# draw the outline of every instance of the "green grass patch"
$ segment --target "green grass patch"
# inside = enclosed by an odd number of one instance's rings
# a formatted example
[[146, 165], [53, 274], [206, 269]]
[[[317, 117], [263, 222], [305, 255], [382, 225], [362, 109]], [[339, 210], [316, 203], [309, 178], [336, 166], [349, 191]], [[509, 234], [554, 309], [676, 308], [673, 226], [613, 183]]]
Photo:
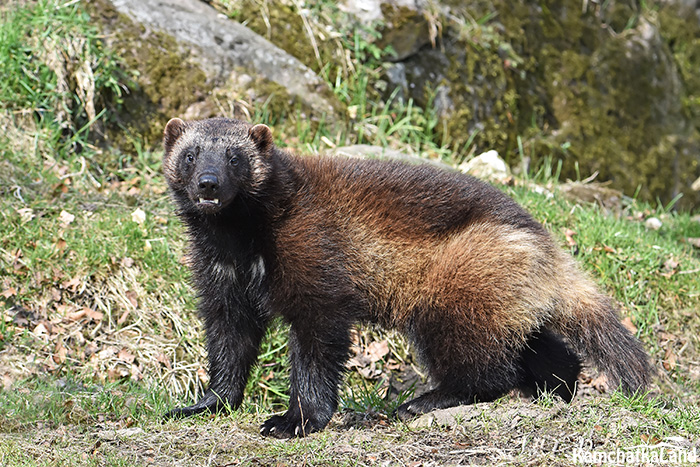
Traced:
[[54, 429], [63, 425], [73, 425], [86, 428], [99, 424], [109, 425], [118, 423], [128, 427], [144, 422], [153, 420], [155, 414], [163, 414], [171, 404], [170, 398], [162, 388], [156, 388], [134, 383], [116, 383], [98, 384], [93, 381], [74, 378], [67, 374], [60, 378], [32, 378], [19, 382], [17, 391], [2, 391], [0, 414], [0, 432], [26, 432], [38, 428]]

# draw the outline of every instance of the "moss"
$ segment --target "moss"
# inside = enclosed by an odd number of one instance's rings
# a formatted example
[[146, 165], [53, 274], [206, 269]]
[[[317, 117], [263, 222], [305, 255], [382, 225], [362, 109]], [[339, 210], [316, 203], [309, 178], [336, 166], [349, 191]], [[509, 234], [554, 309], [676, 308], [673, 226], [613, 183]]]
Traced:
[[508, 145], [508, 141], [514, 139], [516, 128], [514, 123], [518, 110], [512, 107], [514, 97], [513, 90], [509, 88], [508, 78], [502, 60], [494, 47], [486, 47], [464, 42], [464, 56], [457, 55], [451, 60], [447, 73], [447, 82], [451, 83], [455, 114], [451, 116], [446, 130], [450, 133], [442, 137], [447, 141], [453, 141], [457, 149], [474, 131], [478, 131], [473, 141], [478, 148], [502, 148]]
[[[700, 49], [697, 19], [660, 12], [662, 30], [678, 31], [663, 41], [654, 36], [657, 23], [652, 11], [641, 12], [635, 1], [619, 1], [600, 4], [589, 3], [589, 10], [582, 12], [580, 1], [513, 2], [498, 0], [491, 2], [452, 2], [453, 13], [477, 20], [448, 24], [445, 57], [448, 63], [443, 69], [444, 84], [448, 85], [455, 110], [445, 123], [453, 148], [460, 150], [475, 130], [480, 132], [473, 140], [477, 151], [495, 148], [511, 163], [519, 163], [517, 138], [523, 138], [526, 151], [535, 164], [547, 157], [563, 160], [562, 176], [569, 178], [599, 172], [599, 179], [613, 181], [616, 187], [632, 196], [640, 186], [642, 199], [668, 201], [699, 175], [697, 158], [692, 156], [698, 145], [698, 119], [700, 115], [700, 80], [696, 72]], [[670, 59], [666, 44], [670, 44], [676, 63]], [[689, 202], [698, 195], [686, 192]], [[676, 65], [680, 71], [681, 83], [677, 79]], [[434, 70], [435, 66], [427, 65], [423, 69]]]
[[[126, 68], [136, 71], [135, 77], [129, 85], [130, 91], [126, 97], [117, 122], [107, 133], [108, 144], [129, 152], [133, 150], [134, 140], [151, 145], [159, 145], [162, 137], [162, 130], [169, 118], [179, 116], [198, 118], [218, 114], [234, 115], [239, 118], [276, 123], [289, 119], [284, 125], [294, 126], [296, 116], [307, 117], [313, 112], [297, 98], [291, 96], [283, 86], [260, 77], [250, 77], [242, 69], [233, 74], [239, 77], [245, 77], [245, 81], [237, 81], [235, 77], [224, 84], [213, 82], [191, 57], [189, 52], [182, 50], [171, 35], [154, 31], [146, 32], [142, 26], [133, 22], [127, 17], [118, 13], [107, 0], [99, 0], [90, 4], [91, 16], [100, 22], [105, 30], [111, 31], [111, 48], [123, 58]], [[313, 89], [308, 92], [327, 93], [328, 102], [339, 105], [329, 88]]]
[[700, 25], [694, 9], [681, 7], [677, 5], [667, 4], [658, 11], [658, 20], [662, 36], [669, 47], [680, 72], [684, 85], [683, 106], [686, 113], [692, 120], [695, 128], [700, 128], [700, 75], [697, 71], [700, 60]]
[[318, 34], [314, 34], [314, 41], [319, 52], [320, 60], [316, 57], [316, 52], [301, 15], [294, 3], [281, 0], [270, 0], [263, 2], [252, 0], [219, 0], [213, 4], [233, 19], [244, 25], [282, 49], [316, 72], [320, 73], [322, 64], [334, 62], [335, 49], [326, 36], [322, 39]]
[[379, 27], [381, 35], [377, 41], [377, 44], [380, 49], [384, 50], [390, 47], [394, 58], [402, 59], [416, 52], [424, 45], [431, 41], [428, 22], [423, 13], [413, 8], [401, 5], [389, 3], [382, 3], [381, 8], [384, 24]]
[[127, 68], [134, 71], [133, 80], [128, 84], [129, 90], [126, 96], [116, 125], [109, 129], [107, 135], [107, 144], [124, 149], [133, 149], [133, 139], [142, 140], [148, 144], [158, 144], [162, 136], [162, 129], [169, 118], [175, 115], [182, 115], [189, 106], [205, 97], [213, 87], [213, 83], [207, 82], [206, 75], [190, 58], [188, 54], [180, 50], [172, 37], [166, 34], [152, 31], [146, 32], [143, 26], [135, 23], [128, 17], [117, 12], [107, 0], [98, 0], [88, 4], [90, 16], [101, 25], [102, 29], [111, 32], [109, 43], [110, 48], [121, 57]]

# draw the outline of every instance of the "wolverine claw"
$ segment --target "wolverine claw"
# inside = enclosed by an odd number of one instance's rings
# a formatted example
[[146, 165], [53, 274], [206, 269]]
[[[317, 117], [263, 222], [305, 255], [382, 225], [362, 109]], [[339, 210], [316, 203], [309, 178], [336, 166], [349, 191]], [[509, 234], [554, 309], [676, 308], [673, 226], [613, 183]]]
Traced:
[[186, 407], [173, 409], [162, 416], [164, 420], [177, 419], [183, 419], [203, 412], [210, 413], [228, 412], [230, 406], [225, 403], [217, 394], [212, 391], [207, 391], [202, 398], [195, 404]]
[[308, 420], [303, 421], [292, 417], [289, 419], [285, 416], [273, 416], [262, 425], [260, 432], [263, 436], [271, 436], [276, 438], [285, 439], [295, 437], [303, 437], [319, 430]]
[[421, 415], [424, 413], [422, 411], [416, 410], [416, 408], [409, 403], [407, 403], [398, 407], [395, 413], [396, 417], [401, 421], [406, 422], [411, 420], [419, 415]]

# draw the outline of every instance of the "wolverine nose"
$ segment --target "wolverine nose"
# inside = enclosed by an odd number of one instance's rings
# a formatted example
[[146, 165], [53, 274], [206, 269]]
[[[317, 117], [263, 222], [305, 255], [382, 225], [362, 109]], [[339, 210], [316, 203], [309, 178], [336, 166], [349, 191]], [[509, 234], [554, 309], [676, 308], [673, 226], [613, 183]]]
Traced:
[[199, 179], [199, 188], [205, 193], [209, 194], [213, 194], [217, 192], [219, 185], [218, 178], [213, 174], [202, 174]]

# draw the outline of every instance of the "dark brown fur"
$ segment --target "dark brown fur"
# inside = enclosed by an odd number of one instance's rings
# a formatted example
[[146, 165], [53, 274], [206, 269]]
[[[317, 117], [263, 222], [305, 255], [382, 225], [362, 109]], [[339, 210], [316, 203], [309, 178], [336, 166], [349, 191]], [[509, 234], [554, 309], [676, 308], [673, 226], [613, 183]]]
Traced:
[[324, 428], [337, 406], [337, 391], [348, 355], [351, 327], [363, 320], [398, 329], [410, 337], [431, 375], [435, 389], [398, 408], [400, 418], [458, 404], [492, 400], [517, 387], [534, 396], [546, 388], [571, 401], [582, 357], [590, 359], [627, 393], [645, 388], [652, 370], [640, 343], [619, 323], [610, 299], [601, 294], [531, 216], [498, 190], [471, 177], [426, 166], [325, 157], [298, 157], [275, 148], [268, 127], [226, 119], [186, 122], [174, 118], [165, 129], [164, 171], [190, 236], [190, 258], [207, 337], [211, 382], [209, 389], [197, 404], [168, 413], [174, 417], [238, 406], [260, 342], [271, 316], [280, 315], [291, 324], [289, 343], [291, 366], [289, 411], [263, 424], [263, 435], [300, 436]]

